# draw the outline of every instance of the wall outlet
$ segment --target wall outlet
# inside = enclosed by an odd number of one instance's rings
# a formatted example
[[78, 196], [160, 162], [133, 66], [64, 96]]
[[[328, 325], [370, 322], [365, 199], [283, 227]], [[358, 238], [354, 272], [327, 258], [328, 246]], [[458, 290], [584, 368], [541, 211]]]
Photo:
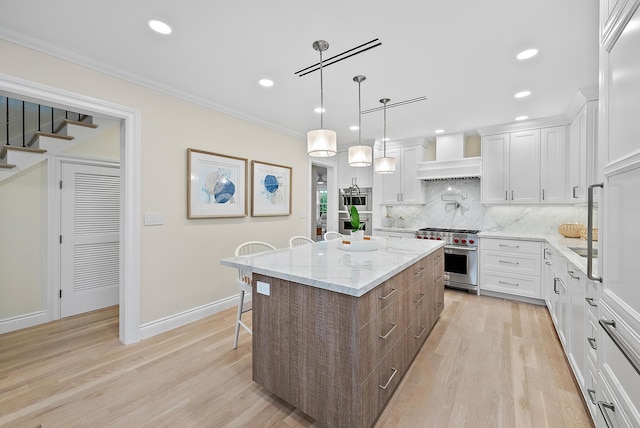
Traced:
[[257, 293], [262, 294], [268, 296], [270, 296], [270, 284], [265, 282], [257, 281], [256, 285], [257, 287]]
[[159, 212], [148, 212], [144, 214], [144, 224], [145, 226], [156, 225], [161, 225], [165, 222], [164, 221], [163, 213]]

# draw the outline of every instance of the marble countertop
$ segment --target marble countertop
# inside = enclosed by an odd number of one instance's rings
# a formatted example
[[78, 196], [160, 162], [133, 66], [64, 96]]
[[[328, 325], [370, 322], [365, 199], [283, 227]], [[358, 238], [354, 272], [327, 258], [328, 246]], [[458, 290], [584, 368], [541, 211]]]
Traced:
[[245, 268], [257, 273], [358, 297], [364, 294], [444, 245], [443, 242], [377, 237], [379, 249], [372, 251], [349, 251], [339, 248], [340, 240], [323, 241], [292, 248], [283, 248], [251, 256], [225, 258], [220, 261], [222, 265], [237, 268]]
[[[587, 271], [587, 261], [586, 257], [582, 257], [569, 249], [569, 247], [586, 248], [588, 243], [583, 239], [577, 238], [566, 238], [559, 234], [529, 234], [514, 232], [483, 232], [479, 233], [479, 238], [497, 238], [514, 239], [538, 241], [546, 242], [557, 250], [570, 262], [584, 274], [586, 275]], [[593, 274], [598, 276], [598, 259], [593, 259]], [[594, 248], [597, 248], [597, 242], [594, 242]]]
[[377, 231], [395, 232], [410, 233], [414, 233], [418, 230], [417, 229], [409, 228], [387, 227], [376, 227], [372, 230]]

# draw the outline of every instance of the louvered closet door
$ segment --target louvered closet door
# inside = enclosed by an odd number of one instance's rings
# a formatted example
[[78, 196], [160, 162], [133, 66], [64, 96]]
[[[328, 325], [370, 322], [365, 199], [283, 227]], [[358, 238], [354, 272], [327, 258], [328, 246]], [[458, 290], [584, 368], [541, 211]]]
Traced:
[[119, 286], [120, 172], [118, 168], [72, 164], [62, 164], [61, 215], [61, 316], [64, 317], [118, 304]]

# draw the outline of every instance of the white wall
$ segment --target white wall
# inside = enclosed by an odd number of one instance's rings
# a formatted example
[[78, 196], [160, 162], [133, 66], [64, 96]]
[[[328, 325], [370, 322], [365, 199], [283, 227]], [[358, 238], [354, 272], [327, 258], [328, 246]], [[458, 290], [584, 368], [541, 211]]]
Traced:
[[[308, 218], [308, 159], [303, 138], [296, 138], [160, 92], [107, 75], [0, 39], [0, 49], [3, 53], [0, 72], [54, 87], [136, 109], [140, 112], [140, 175], [141, 212], [163, 212], [165, 225], [143, 227], [141, 234], [141, 324], [148, 323], [236, 295], [235, 274], [232, 269], [220, 266], [219, 259], [232, 256], [236, 246], [242, 242], [254, 239], [269, 241], [278, 247], [286, 246], [291, 235], [297, 234], [306, 235]], [[186, 148], [193, 148], [289, 166], [293, 168], [292, 216], [283, 217], [209, 219], [187, 220], [186, 215]]]

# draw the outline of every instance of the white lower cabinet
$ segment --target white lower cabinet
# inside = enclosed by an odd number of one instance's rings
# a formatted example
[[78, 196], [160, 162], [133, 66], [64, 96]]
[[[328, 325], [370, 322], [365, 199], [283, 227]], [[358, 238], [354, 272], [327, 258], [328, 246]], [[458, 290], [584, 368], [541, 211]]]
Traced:
[[539, 299], [541, 298], [540, 286], [541, 282], [541, 265], [542, 243], [538, 241], [531, 241], [511, 239], [499, 239], [482, 237], [479, 241], [480, 253], [480, 278], [479, 285], [481, 292], [483, 290]]
[[[571, 328], [570, 333], [569, 359], [572, 365], [577, 382], [582, 389], [584, 388], [585, 359], [588, 342], [585, 333], [586, 328], [585, 324], [586, 320], [585, 311], [586, 283], [585, 275], [581, 273], [572, 264], [568, 264], [567, 271], [569, 276], [570, 306], [570, 315], [571, 319], [570, 324]], [[590, 346], [596, 347], [595, 340]]]

